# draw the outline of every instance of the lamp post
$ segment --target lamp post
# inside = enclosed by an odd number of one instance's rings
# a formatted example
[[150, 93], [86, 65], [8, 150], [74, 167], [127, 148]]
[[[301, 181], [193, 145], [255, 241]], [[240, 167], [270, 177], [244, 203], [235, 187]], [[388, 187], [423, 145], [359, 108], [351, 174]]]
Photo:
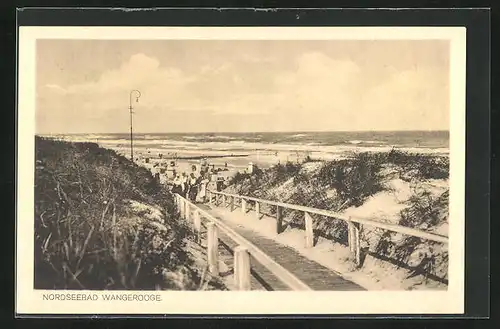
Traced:
[[130, 143], [131, 157], [131, 161], [134, 162], [133, 151], [133, 123], [132, 116], [133, 112], [132, 101], [132, 96], [134, 93], [136, 94], [135, 99], [136, 97], [136, 102], [138, 102], [138, 100], [141, 95], [140, 91], [138, 90], [132, 90], [130, 93], [129, 101], [130, 121]]

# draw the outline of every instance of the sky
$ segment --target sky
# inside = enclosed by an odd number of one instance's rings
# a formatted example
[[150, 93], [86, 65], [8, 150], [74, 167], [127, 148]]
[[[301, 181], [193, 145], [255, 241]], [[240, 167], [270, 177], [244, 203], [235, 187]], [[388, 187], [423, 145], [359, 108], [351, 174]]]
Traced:
[[36, 62], [36, 133], [113, 133], [128, 132], [130, 128], [129, 107], [130, 91], [136, 89], [142, 93], [137, 103], [133, 97], [133, 126], [136, 133], [204, 132], [331, 131], [430, 130], [449, 130], [449, 42], [444, 40], [292, 40], [227, 41], [215, 40], [38, 40]]

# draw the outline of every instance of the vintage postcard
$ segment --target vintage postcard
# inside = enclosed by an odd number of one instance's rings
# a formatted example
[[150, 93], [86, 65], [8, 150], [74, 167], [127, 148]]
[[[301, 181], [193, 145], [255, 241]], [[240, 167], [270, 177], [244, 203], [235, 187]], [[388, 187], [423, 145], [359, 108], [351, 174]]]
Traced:
[[20, 27], [19, 40], [18, 164], [16, 290], [16, 313], [29, 314], [414, 314], [464, 313], [465, 79], [465, 28], [451, 27]]

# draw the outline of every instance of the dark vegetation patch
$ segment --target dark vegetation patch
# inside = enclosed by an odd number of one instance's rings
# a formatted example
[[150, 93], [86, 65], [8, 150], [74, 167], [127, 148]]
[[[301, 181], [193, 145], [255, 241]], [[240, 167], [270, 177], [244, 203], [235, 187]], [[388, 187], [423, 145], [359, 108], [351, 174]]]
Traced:
[[400, 178], [406, 181], [416, 180], [445, 179], [449, 178], [449, 157], [436, 155], [417, 154], [399, 151], [394, 149], [387, 153], [381, 153], [379, 156], [381, 162], [395, 165], [399, 170]]
[[[447, 283], [447, 271], [442, 270], [447, 268], [448, 260], [448, 248], [439, 243], [425, 240], [425, 241], [417, 237], [407, 236], [402, 236], [396, 233], [387, 231], [377, 230], [380, 237], [377, 242], [373, 247], [373, 251], [378, 255], [387, 257], [400, 267], [407, 267], [410, 271], [410, 276], [423, 274], [426, 279], [431, 278], [435, 280]], [[435, 196], [424, 190], [417, 192], [407, 200], [407, 207], [401, 211], [399, 225], [405, 226], [425, 231], [431, 230], [437, 226], [447, 221], [448, 216], [449, 194], [449, 189], [440, 194]]]
[[[291, 179], [294, 187], [300, 186], [308, 190], [335, 190], [335, 195], [329, 198], [321, 198], [323, 205], [322, 209], [335, 209], [339, 210], [353, 206], [360, 206], [369, 197], [385, 189], [384, 184], [387, 175], [383, 169], [391, 167], [400, 178], [406, 181], [423, 181], [433, 179], [448, 179], [449, 161], [447, 157], [411, 153], [395, 150], [389, 152], [371, 153], [354, 153], [345, 159], [334, 160], [323, 162], [319, 169], [310, 174], [303, 170], [304, 165], [313, 162], [310, 160], [299, 163], [288, 162], [284, 164], [279, 164], [264, 171], [258, 168], [254, 173], [237, 173], [230, 182], [228, 191], [233, 191], [245, 195], [264, 198], [270, 198], [275, 201], [300, 200], [304, 197], [303, 191], [297, 190], [297, 195], [293, 195], [273, 193], [273, 190]], [[306, 202], [302, 202], [304, 206], [314, 206]], [[311, 198], [309, 202], [312, 202], [318, 198]]]
[[407, 202], [408, 207], [401, 212], [401, 218], [399, 222], [400, 225], [406, 226], [422, 230], [426, 230], [436, 226], [446, 220], [448, 216], [449, 193], [449, 189], [437, 196], [433, 196], [429, 191], [422, 190], [411, 196]]
[[[185, 241], [192, 238], [192, 231], [178, 216], [172, 196], [151, 174], [147, 169], [140, 167], [111, 150], [101, 148], [95, 143], [74, 143], [52, 140], [36, 137], [35, 210], [34, 216], [35, 226], [35, 289], [87, 289], [94, 290], [107, 289], [111, 290], [140, 289], [174, 289], [179, 286], [165, 280], [164, 272], [184, 268], [192, 263], [185, 250]], [[127, 200], [132, 200], [156, 207], [161, 212], [166, 230], [159, 229], [157, 223], [147, 218], [148, 209], [141, 213], [132, 212]], [[193, 282], [192, 287], [198, 286]]]
[[374, 156], [367, 153], [362, 153], [351, 156], [351, 158], [333, 161], [325, 163], [313, 179], [324, 184], [329, 188], [334, 189], [340, 202], [345, 203], [345, 207], [356, 206], [360, 206], [366, 198], [384, 189], [383, 184], [383, 177], [381, 173], [382, 163], [377, 156]]

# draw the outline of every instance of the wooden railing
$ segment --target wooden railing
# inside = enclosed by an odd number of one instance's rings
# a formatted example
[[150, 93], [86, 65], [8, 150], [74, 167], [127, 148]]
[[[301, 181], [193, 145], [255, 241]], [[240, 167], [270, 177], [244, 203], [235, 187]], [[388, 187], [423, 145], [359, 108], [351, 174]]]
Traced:
[[246, 196], [210, 190], [207, 190], [208, 201], [211, 205], [214, 201], [218, 203], [221, 197], [223, 206], [227, 206], [228, 200], [232, 210], [234, 209], [236, 199], [241, 200], [241, 206], [242, 212], [247, 213], [247, 202], [251, 201], [255, 202], [255, 215], [260, 219], [260, 204], [266, 204], [276, 207], [276, 233], [280, 233], [282, 225], [282, 209], [290, 209], [304, 212], [306, 241], [305, 243], [307, 248], [313, 247], [314, 236], [313, 227], [313, 214], [339, 219], [345, 221], [348, 226], [348, 242], [350, 250], [354, 254], [355, 264], [360, 265], [360, 229], [361, 225], [371, 226], [377, 228], [440, 243], [448, 244], [448, 237], [403, 226], [380, 222], [364, 218], [348, 217], [342, 215], [331, 211], [292, 204], [262, 199]]
[[205, 221], [207, 230], [207, 253], [208, 269], [211, 274], [216, 276], [219, 275], [218, 257], [219, 235], [219, 230], [232, 240], [238, 245], [234, 250], [234, 281], [237, 290], [251, 290], [251, 270], [250, 255], [258, 262], [262, 265], [291, 290], [313, 290], [261, 250], [240, 235], [223, 222], [218, 219], [181, 196], [177, 194], [175, 196], [176, 205], [180, 213], [180, 216], [192, 224], [197, 235], [198, 242], [201, 242], [201, 234], [202, 222]]

